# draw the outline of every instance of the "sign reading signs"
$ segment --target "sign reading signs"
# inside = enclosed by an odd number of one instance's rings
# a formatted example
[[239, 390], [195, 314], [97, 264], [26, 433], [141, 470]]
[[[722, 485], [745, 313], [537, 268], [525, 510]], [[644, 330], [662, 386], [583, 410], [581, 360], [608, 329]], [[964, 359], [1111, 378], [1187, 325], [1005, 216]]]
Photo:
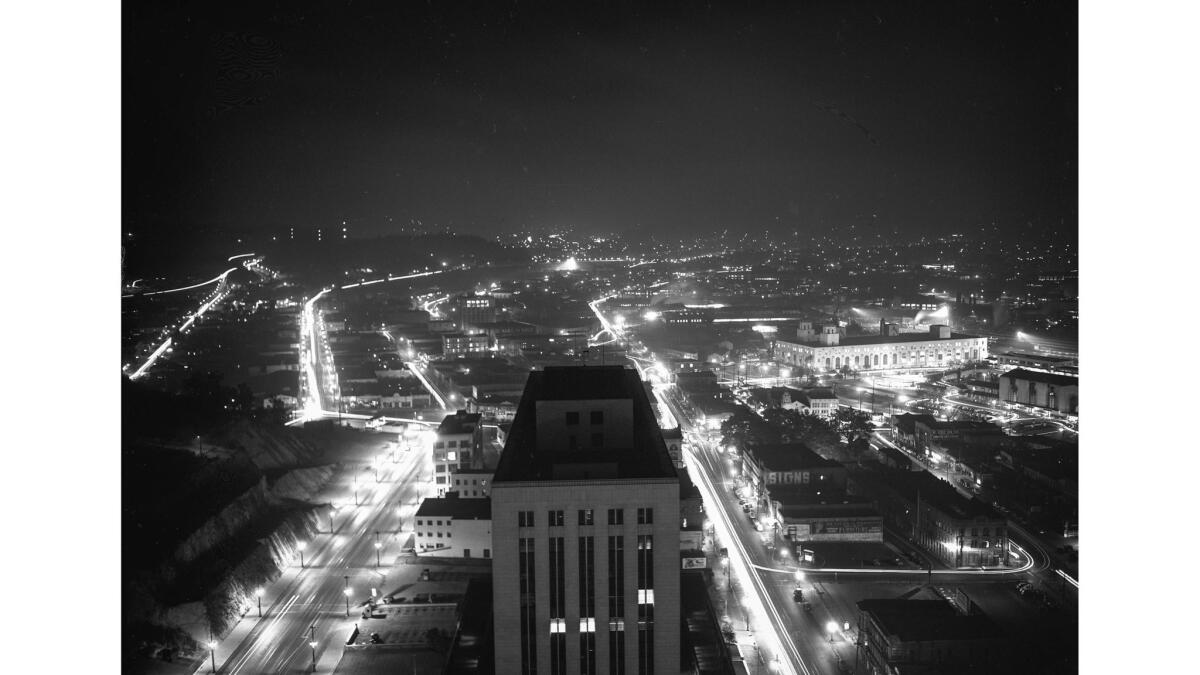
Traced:
[[707, 568], [707, 557], [699, 557], [697, 558], [682, 558], [682, 569], [703, 569]]

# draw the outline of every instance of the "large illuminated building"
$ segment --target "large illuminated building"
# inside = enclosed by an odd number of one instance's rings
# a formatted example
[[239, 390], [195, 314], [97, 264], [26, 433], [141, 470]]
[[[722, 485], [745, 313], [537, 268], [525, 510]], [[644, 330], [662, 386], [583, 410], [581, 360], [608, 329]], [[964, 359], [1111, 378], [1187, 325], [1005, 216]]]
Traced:
[[875, 370], [913, 368], [939, 368], [986, 359], [988, 355], [987, 338], [968, 334], [953, 333], [947, 325], [931, 325], [927, 333], [900, 333], [896, 324], [881, 323], [880, 334], [849, 337], [842, 335], [837, 325], [814, 326], [811, 322], [800, 322], [794, 339], [777, 339], [774, 344], [774, 357], [777, 362], [822, 371], [839, 370], [848, 367], [854, 370]]
[[496, 673], [519, 674], [680, 673], [680, 482], [638, 372], [617, 366], [551, 367], [530, 374], [492, 484], [493, 581]]

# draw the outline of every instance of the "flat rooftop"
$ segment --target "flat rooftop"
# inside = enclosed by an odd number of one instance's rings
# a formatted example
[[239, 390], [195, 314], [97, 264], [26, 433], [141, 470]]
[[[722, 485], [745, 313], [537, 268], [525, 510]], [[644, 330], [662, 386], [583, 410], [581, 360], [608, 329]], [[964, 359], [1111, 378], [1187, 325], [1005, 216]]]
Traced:
[[1079, 382], [1078, 377], [1028, 369], [1024, 368], [1016, 368], [1005, 373], [1000, 376], [1015, 379], [1050, 384], [1058, 386], [1078, 386]]
[[869, 599], [857, 602], [858, 609], [871, 616], [885, 633], [896, 636], [903, 642], [1000, 639], [1004, 637], [998, 626], [984, 614], [961, 615], [948, 601], [939, 600]]
[[[677, 476], [648, 398], [636, 371], [619, 366], [557, 366], [530, 373], [495, 473], [494, 483], [563, 480], [559, 476], [587, 474], [588, 467], [597, 467], [596, 474], [620, 480], [629, 479], [663, 478], [677, 480]], [[572, 400], [631, 399], [633, 416], [633, 447], [591, 449], [566, 452], [538, 449], [536, 402], [550, 400], [573, 401]]]
[[491, 520], [491, 505], [488, 499], [464, 499], [452, 497], [444, 498], [431, 498], [423, 500], [417, 512], [415, 517], [447, 517], [459, 520]]
[[961, 339], [976, 339], [981, 336], [962, 333], [951, 333], [950, 338], [939, 338], [934, 334], [926, 332], [918, 333], [902, 333], [890, 336], [878, 335], [852, 336], [840, 336], [838, 345], [824, 345], [814, 341], [810, 342], [802, 342], [798, 338], [786, 339], [779, 339], [778, 342], [786, 342], [816, 348], [832, 348], [848, 346], [864, 346], [939, 341]]
[[1052, 356], [1044, 354], [1010, 351], [999, 356], [1004, 357], [1009, 357], [1040, 361], [1048, 363], [1068, 363], [1074, 360], [1067, 357], [1062, 357]]
[[482, 415], [479, 413], [468, 413], [462, 410], [460, 410], [455, 413], [444, 417], [437, 430], [437, 434], [460, 434], [473, 433], [480, 423]]
[[891, 469], [880, 466], [880, 468], [854, 472], [850, 478], [855, 482], [870, 486], [877, 490], [882, 489], [898, 494], [906, 500], [915, 503], [919, 500], [941, 511], [950, 517], [964, 520], [969, 519], [981, 519], [1004, 520], [990, 506], [977, 499], [969, 499], [959, 494], [951, 484], [926, 471], [915, 471], [900, 469]]
[[810, 449], [802, 442], [774, 444], [759, 444], [751, 443], [747, 445], [747, 449], [769, 470], [774, 471], [798, 470], [820, 468], [843, 468], [842, 464], [832, 460], [825, 459]]

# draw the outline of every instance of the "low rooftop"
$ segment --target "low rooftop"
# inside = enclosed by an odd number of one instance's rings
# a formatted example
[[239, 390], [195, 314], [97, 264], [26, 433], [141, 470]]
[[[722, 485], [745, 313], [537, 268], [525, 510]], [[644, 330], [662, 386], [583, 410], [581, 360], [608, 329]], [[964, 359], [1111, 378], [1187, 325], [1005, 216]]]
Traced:
[[996, 624], [984, 614], [961, 615], [948, 601], [939, 600], [868, 599], [857, 602], [858, 609], [872, 617], [882, 630], [904, 642], [1002, 639], [1004, 635]]
[[884, 490], [893, 492], [909, 502], [915, 503], [919, 501], [941, 511], [950, 517], [962, 520], [988, 519], [999, 520], [1004, 519], [988, 505], [977, 499], [964, 497], [948, 482], [937, 477], [927, 471], [914, 471], [888, 468], [878, 465], [879, 469], [871, 469], [855, 472], [852, 477], [854, 482], [871, 487], [876, 490]]
[[455, 497], [445, 498], [426, 498], [421, 504], [415, 517], [447, 517], [460, 520], [489, 520], [491, 516], [491, 507], [490, 500], [484, 499], [462, 499]]
[[[975, 339], [981, 336], [962, 333], [951, 333], [949, 338], [938, 338], [936, 334], [925, 332], [918, 333], [902, 333], [890, 336], [878, 335], [848, 336], [839, 336], [838, 345], [827, 346], [832, 348], [848, 346], [866, 346], [890, 344], [922, 342], [959, 339]], [[791, 339], [780, 339], [779, 341], [794, 344], [802, 344], [809, 347], [821, 348], [828, 347], [815, 341], [803, 342], [796, 338]]]
[[774, 444], [748, 444], [747, 449], [763, 464], [766, 469], [773, 471], [783, 471], [825, 468], [842, 468], [842, 464], [822, 457], [800, 442]]
[[1078, 386], [1079, 382], [1078, 377], [1023, 368], [1016, 368], [1001, 375], [1001, 377], [1006, 377], [1012, 379], [1044, 383], [1059, 386]]
[[437, 431], [438, 434], [460, 434], [473, 433], [480, 423], [482, 415], [478, 413], [468, 413], [464, 410], [460, 410], [455, 413], [445, 417], [440, 424]]

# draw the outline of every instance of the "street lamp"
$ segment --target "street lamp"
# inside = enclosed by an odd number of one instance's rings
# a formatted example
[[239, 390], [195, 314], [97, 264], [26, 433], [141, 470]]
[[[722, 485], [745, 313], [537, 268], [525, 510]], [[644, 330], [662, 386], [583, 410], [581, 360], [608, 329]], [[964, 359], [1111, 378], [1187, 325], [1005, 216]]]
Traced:
[[375, 533], [376, 541], [374, 542], [374, 546], [376, 551], [377, 559], [377, 568], [380, 567], [380, 561], [381, 549], [382, 545], [379, 539], [379, 533], [377, 530]]
[[838, 624], [834, 621], [830, 620], [826, 625], [826, 629], [829, 635], [829, 641], [831, 645], [834, 640], [834, 635], [838, 629]]
[[255, 592], [257, 597], [258, 605], [258, 615], [260, 619], [262, 616], [262, 598], [264, 594], [265, 590], [263, 587], [258, 587]]
[[349, 618], [349, 598], [351, 594], [351, 590], [348, 586], [348, 576], [344, 576], [345, 584], [344, 588], [343, 593], [345, 597], [346, 609], [346, 617]]
[[315, 651], [317, 644], [316, 640], [312, 640], [308, 643], [312, 651], [312, 672], [316, 673], [316, 656]]
[[209, 641], [207, 644], [210, 650], [211, 661], [212, 667], [212, 673], [216, 674], [215, 654], [215, 650], [217, 647], [217, 643], [214, 639], [214, 641]]
[[300, 560], [300, 564], [303, 570], [305, 566], [304, 559], [304, 551], [307, 546], [307, 542], [301, 541], [297, 545], [297, 549], [299, 553]]

